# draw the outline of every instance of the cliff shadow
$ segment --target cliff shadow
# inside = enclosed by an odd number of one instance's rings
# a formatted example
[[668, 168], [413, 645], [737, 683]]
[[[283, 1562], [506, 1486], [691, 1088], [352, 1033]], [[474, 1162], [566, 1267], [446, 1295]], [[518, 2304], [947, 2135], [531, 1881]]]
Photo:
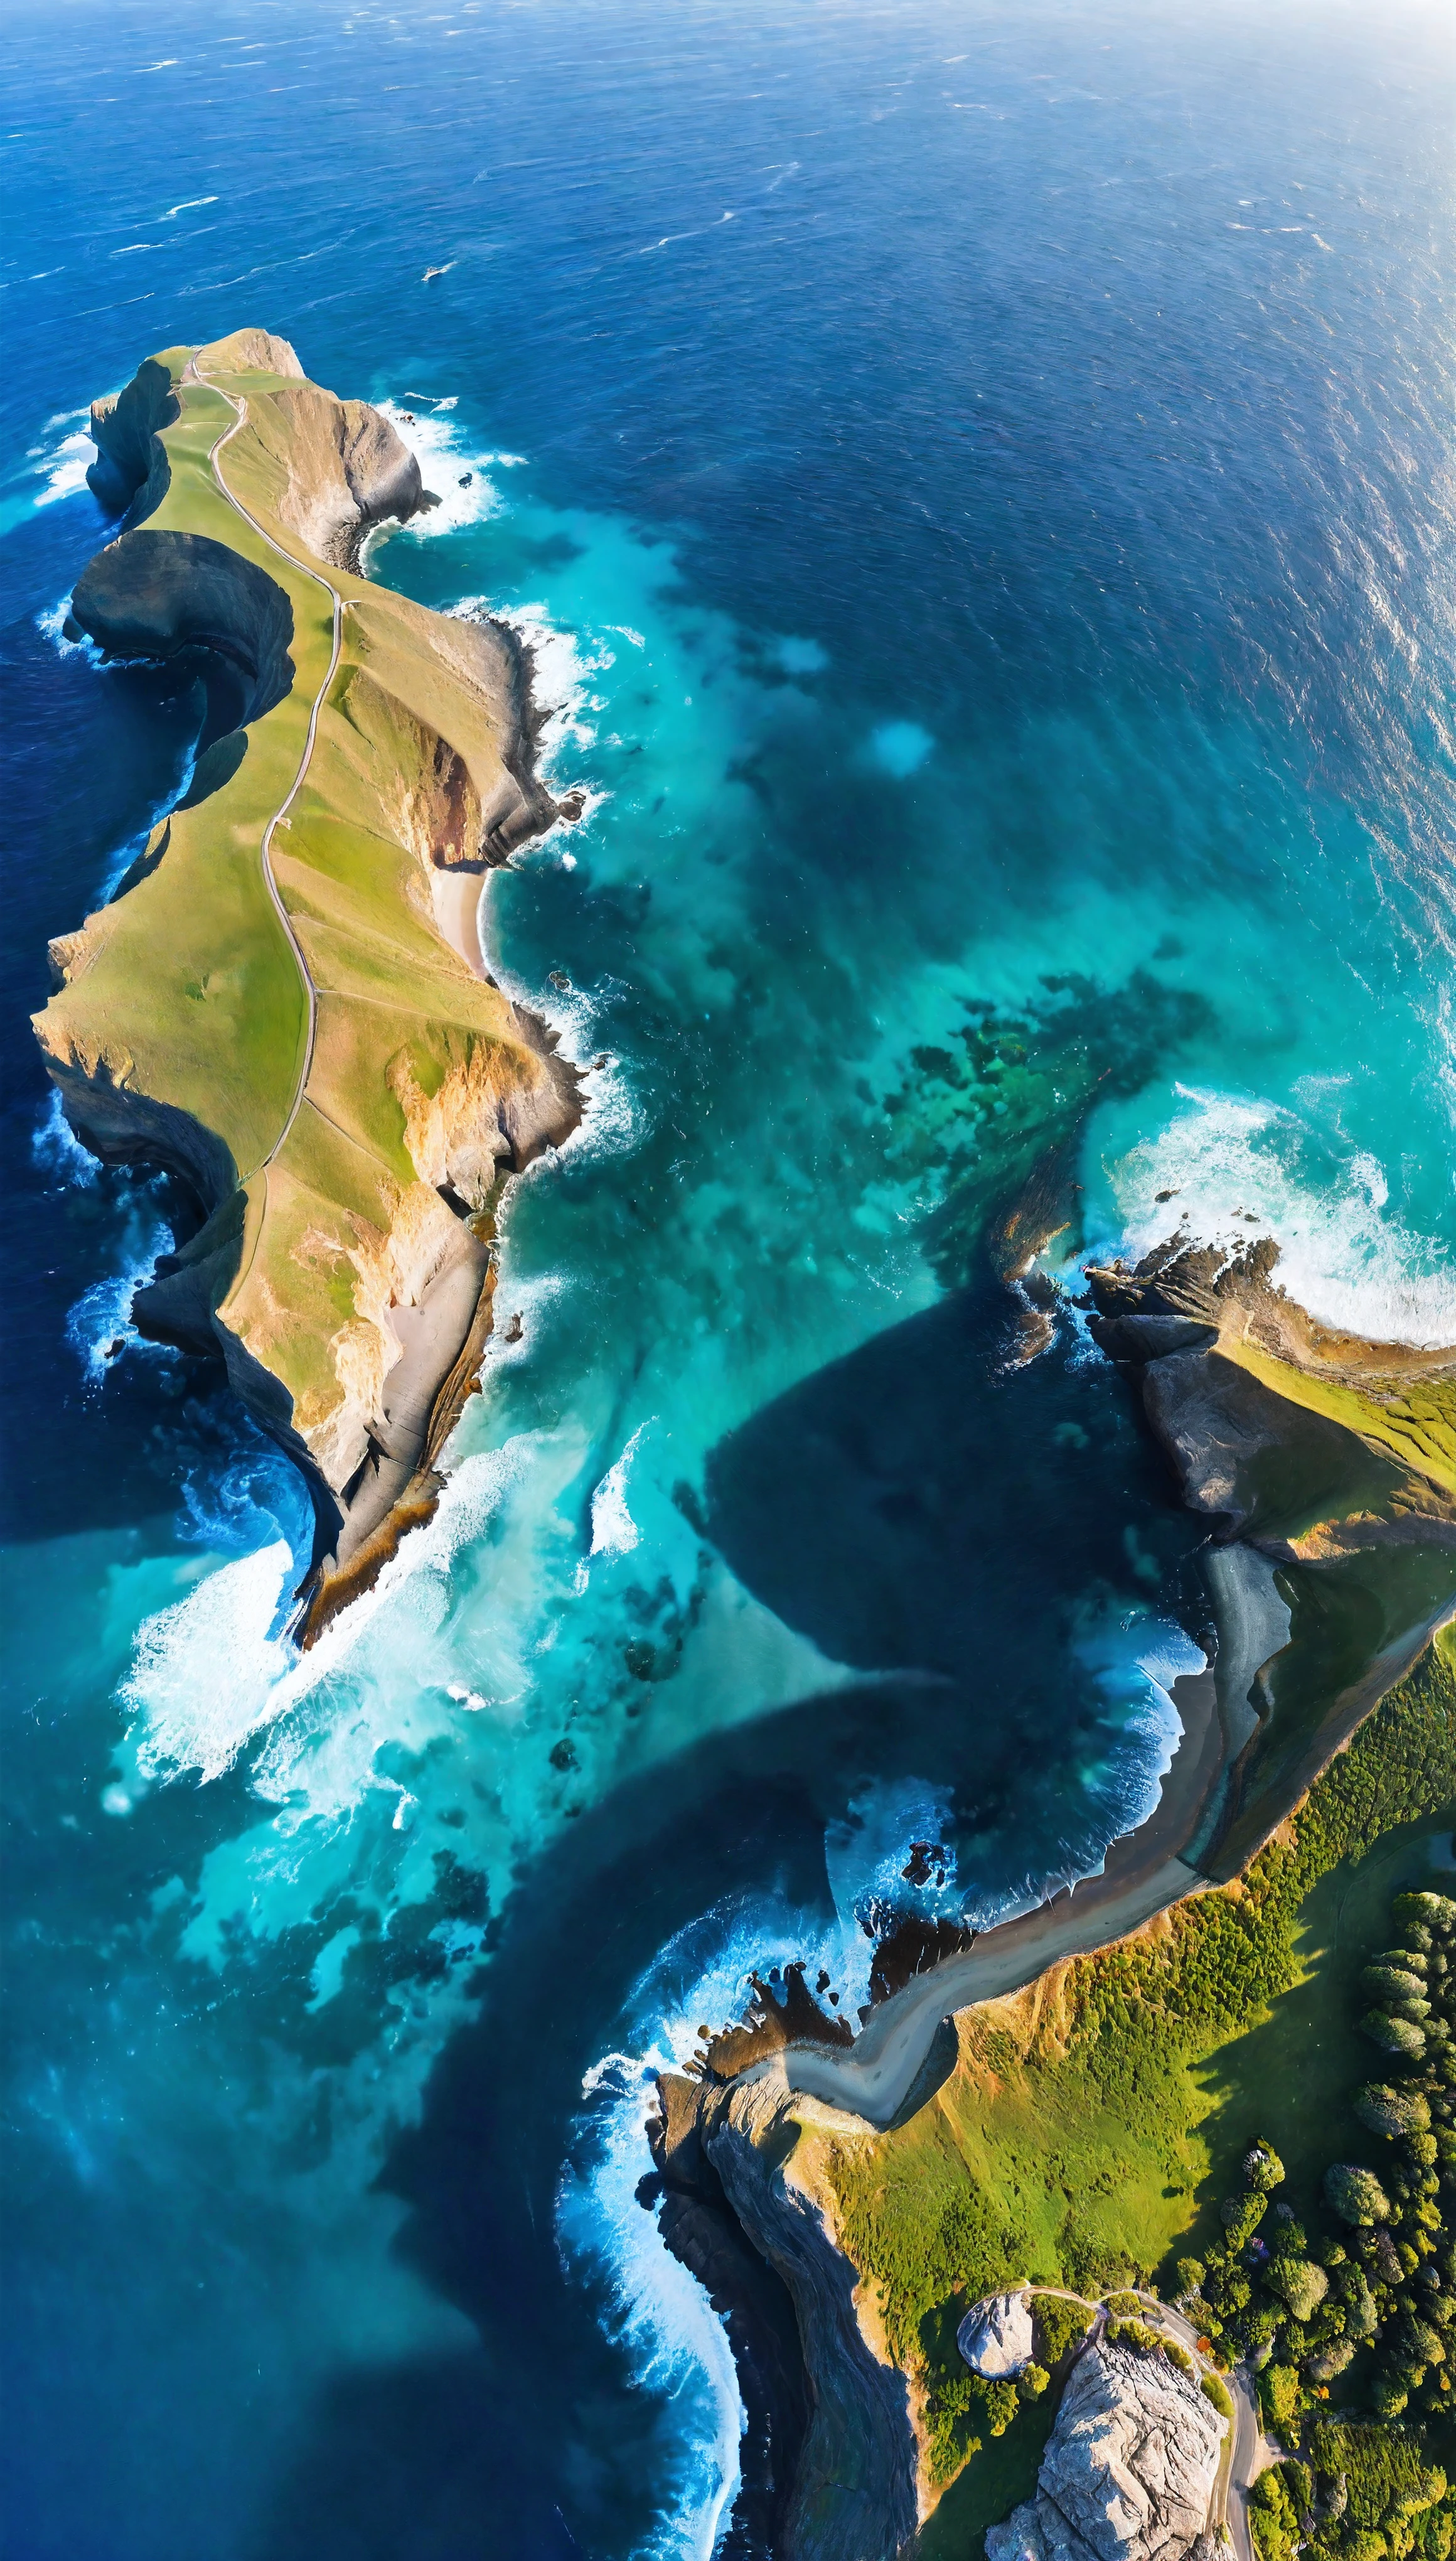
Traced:
[[[290, 2470], [272, 2490], [258, 2561], [433, 2561], [635, 2548], [673, 2464], [658, 2396], [629, 2390], [611, 2278], [562, 2267], [554, 2227], [562, 2163], [592, 2143], [582, 2076], [632, 2034], [633, 1989], [689, 1924], [756, 1895], [832, 1919], [826, 1838], [864, 1791], [929, 1774], [950, 1784], [985, 1840], [1062, 1845], [1069, 1777], [1100, 1747], [1095, 1710], [1068, 1690], [1066, 1617], [1089, 1582], [1135, 1595], [1126, 1530], [1155, 1580], [1178, 1568], [1198, 1537], [1112, 1372], [1061, 1344], [1030, 1366], [1008, 1368], [1007, 1298], [989, 1288], [944, 1301], [812, 1376], [721, 1444], [708, 1469], [708, 1531], [744, 1583], [833, 1657], [876, 1674], [703, 1739], [586, 1811], [534, 1863], [493, 1925], [478, 2016], [451, 2039], [428, 2082], [419, 2125], [394, 2144], [380, 2183], [408, 2204], [397, 2249], [427, 2285], [470, 2317], [481, 2345], [468, 2356], [330, 2387], [309, 2410]], [[736, 2338], [747, 2426], [733, 2555], [767, 2555], [797, 2418], [770, 2385], [778, 2342], [759, 2329], [757, 2362]], [[481, 2503], [455, 2543], [438, 2539], [433, 2472], [444, 2426]], [[365, 2468], [380, 2481], [379, 2499], [363, 2513], [355, 2484]], [[422, 2398], [432, 2405], [427, 2428], [410, 2424]]]
[[741, 1582], [832, 1658], [866, 1669], [921, 1669], [982, 1686], [988, 1671], [1003, 1676], [1016, 1656], [1042, 1653], [1057, 1616], [1091, 1585], [1146, 1591], [1179, 1566], [1201, 1536], [1180, 1506], [1170, 1472], [1109, 1365], [1087, 1360], [1066, 1336], [1034, 1361], [1015, 1360], [1014, 1303], [997, 1283], [961, 1290], [815, 1373], [756, 1414], [716, 1448], [707, 1466], [708, 1530]]

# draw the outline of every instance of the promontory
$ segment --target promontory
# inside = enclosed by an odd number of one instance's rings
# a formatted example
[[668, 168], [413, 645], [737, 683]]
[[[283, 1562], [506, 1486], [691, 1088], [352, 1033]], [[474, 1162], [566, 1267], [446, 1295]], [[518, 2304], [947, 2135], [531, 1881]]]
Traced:
[[195, 1228], [135, 1295], [137, 1329], [189, 1352], [221, 1353], [235, 1391], [307, 1476], [318, 1528], [299, 1629], [305, 1641], [434, 1505], [441, 1448], [475, 1379], [490, 1323], [494, 1219], [503, 1183], [578, 1121], [577, 1081], [543, 1029], [489, 979], [475, 923], [484, 871], [565, 816], [536, 775], [528, 659], [504, 625], [435, 614], [358, 575], [359, 545], [374, 523], [427, 506], [416, 460], [383, 413], [314, 386], [286, 341], [246, 328], [211, 345], [150, 356], [119, 396], [94, 405], [92, 488], [122, 521], [76, 585], [71, 624], [109, 657], [195, 666], [208, 702], [192, 778], [107, 905], [50, 945], [57, 989], [35, 1027], [71, 1128], [103, 1161], [168, 1168], [196, 1203]]

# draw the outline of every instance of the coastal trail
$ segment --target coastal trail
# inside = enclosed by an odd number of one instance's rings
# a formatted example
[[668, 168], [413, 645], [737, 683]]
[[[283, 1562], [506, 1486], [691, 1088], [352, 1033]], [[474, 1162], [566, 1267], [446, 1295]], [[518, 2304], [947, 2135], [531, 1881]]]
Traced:
[[310, 563], [299, 561], [260, 524], [229, 485], [219, 458], [223, 449], [242, 429], [248, 420], [246, 399], [234, 397], [198, 369], [195, 356], [190, 358], [183, 377], [216, 392], [235, 413], [233, 424], [220, 434], [210, 450], [209, 460], [217, 485], [229, 504], [268, 548], [293, 569], [313, 578], [332, 599], [332, 646], [327, 670], [312, 700], [302, 756], [288, 793], [268, 819], [260, 842], [260, 861], [265, 887], [295, 959], [306, 998], [307, 1016], [304, 1054], [288, 1114], [273, 1144], [252, 1172], [266, 1175], [287, 1140], [303, 1102], [313, 1064], [317, 1030], [318, 992], [301, 945], [278, 889], [270, 858], [274, 830], [285, 820], [305, 780], [314, 748], [321, 709], [338, 667], [342, 643], [343, 597], [330, 581]]

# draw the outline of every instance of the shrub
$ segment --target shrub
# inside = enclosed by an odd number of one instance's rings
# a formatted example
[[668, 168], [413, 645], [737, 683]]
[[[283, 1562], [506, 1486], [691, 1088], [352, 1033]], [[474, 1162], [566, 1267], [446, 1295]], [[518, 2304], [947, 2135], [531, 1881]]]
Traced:
[[1375, 2005], [1404, 2008], [1407, 2002], [1418, 2004], [1413, 2014], [1420, 2016], [1428, 2015], [1427, 1988], [1423, 1975], [1387, 1963], [1378, 1962], [1366, 1966], [1359, 1977], [1360, 1987]]
[[1050, 2369], [1057, 2364], [1074, 2342], [1084, 2338], [1094, 2316], [1084, 2305], [1054, 2295], [1039, 2294], [1034, 2299], [1035, 2331], [1039, 2361]]
[[1046, 2368], [1035, 2362], [1030, 2362], [1017, 2379], [1017, 2389], [1021, 2398], [1030, 2402], [1043, 2397], [1050, 2385], [1051, 2376]]
[[1351, 2163], [1335, 2163], [1325, 2172], [1324, 2195], [1335, 2213], [1349, 2225], [1371, 2227], [1388, 2222], [1391, 2215], [1390, 2203], [1378, 2181], [1369, 2169]]
[[1197, 2370], [1192, 2357], [1178, 2340], [1165, 2336], [1162, 2340], [1162, 2350], [1166, 2358], [1180, 2370], [1192, 2376]]
[[1267, 2284], [1288, 2305], [1296, 2320], [1302, 2323], [1308, 2320], [1328, 2294], [1329, 2280], [1324, 2270], [1308, 2259], [1281, 2256], [1272, 2261], [1265, 2273]]
[[1381, 2010], [1372, 2009], [1364, 2014], [1359, 2023], [1362, 2032], [1383, 2051], [1412, 2060], [1419, 2060], [1425, 2053], [1426, 2039], [1420, 2026], [1411, 2020], [1393, 2015]]
[[989, 2434], [995, 2439], [1003, 2435], [1018, 2413], [1019, 2397], [1015, 2384], [1006, 2381], [974, 2378], [972, 2387], [983, 2406]]
[[1357, 2353], [1357, 2342], [1347, 2335], [1332, 2341], [1309, 2358], [1304, 2369], [1316, 2383], [1327, 2383], [1347, 2369]]
[[1251, 2190], [1240, 2196], [1225, 2199], [1220, 2208], [1220, 2216], [1227, 2235], [1227, 2246], [1234, 2253], [1245, 2247], [1266, 2211], [1268, 2196], [1257, 2190]]
[[1249, 2493], [1248, 2514], [1252, 2539], [1261, 2561], [1288, 2561], [1295, 2548], [1298, 2532], [1298, 2521], [1288, 2489], [1283, 2478], [1284, 2465], [1274, 2465], [1258, 2476]]
[[1284, 2165], [1272, 2146], [1261, 2139], [1257, 2139], [1246, 2155], [1243, 2164], [1243, 2174], [1247, 2187], [1266, 2192], [1283, 2183], [1285, 2176]]
[[1216, 2375], [1205, 2374], [1200, 2379], [1202, 2392], [1221, 2418], [1230, 2422], [1234, 2414], [1234, 2406], [1230, 2395], [1222, 2381]]
[[1429, 2103], [1423, 2093], [1416, 2089], [1395, 2089], [1379, 2084], [1369, 2084], [1359, 2092], [1354, 2103], [1355, 2114], [1369, 2131], [1389, 2138], [1427, 2133], [1431, 2123]]
[[[1206, 2274], [1205, 2264], [1196, 2258], [1184, 2257], [1176, 2262], [1175, 2274], [1180, 2294], [1185, 2296], [1198, 2294], [1202, 2288]], [[1452, 2136], [1453, 2151], [1456, 2151], [1456, 2135]]]
[[1299, 2376], [1292, 2365], [1271, 2362], [1261, 2373], [1259, 2379], [1259, 2395], [1266, 2426], [1279, 2431], [1287, 2430], [1294, 2416], [1299, 2390]]

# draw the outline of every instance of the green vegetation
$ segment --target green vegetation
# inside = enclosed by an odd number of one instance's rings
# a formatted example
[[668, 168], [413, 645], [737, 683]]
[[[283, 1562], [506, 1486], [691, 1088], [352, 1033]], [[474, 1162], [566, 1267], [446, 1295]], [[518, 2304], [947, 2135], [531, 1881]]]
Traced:
[[[930, 2471], [940, 2480], [962, 2466], [967, 2483], [985, 2466], [993, 2419], [955, 2353], [955, 2329], [967, 2301], [1021, 2281], [1094, 2294], [1158, 2278], [1170, 2294], [1226, 2277], [1230, 2297], [1252, 2279], [1234, 2261], [1266, 2223], [1288, 2233], [1268, 2313], [1287, 2339], [1330, 2299], [1359, 2319], [1363, 2298], [1271, 2205], [1272, 2189], [1286, 2186], [1299, 2213], [1316, 2215], [1333, 2142], [1361, 2084], [1395, 2089], [1388, 2069], [1375, 2083], [1353, 2032], [1356, 1975], [1386, 1942], [1391, 1887], [1429, 1869], [1426, 1833], [1456, 1793], [1456, 1662], [1446, 1633], [1385, 1700], [1239, 1883], [1187, 1900], [1129, 1943], [1064, 1967], [1017, 1998], [962, 2015], [957, 2069], [904, 2127], [864, 2140], [818, 2136], [844, 2247], [875, 2294], [890, 2352], [911, 2377], [925, 2412]], [[1295, 2362], [1271, 2352], [1263, 2377], [1271, 2417], [1284, 2393], [1287, 2425], [1309, 2387]], [[1054, 2375], [1058, 2356], [1045, 2332], [1053, 2297], [1041, 2297], [1039, 2362]], [[981, 2510], [982, 2492], [956, 2482], [955, 2512]]]
[[[1328, 2230], [1313, 2244], [1288, 2204], [1276, 2204], [1266, 2239], [1251, 2237], [1268, 2197], [1250, 2191], [1224, 2208], [1225, 2245], [1207, 2256], [1186, 2308], [1226, 2351], [1263, 2370], [1266, 2419], [1284, 2431], [1315, 2415], [1332, 2382], [1348, 2373], [1363, 2349], [1373, 2353], [1374, 2371], [1351, 2376], [1345, 2390], [1363, 2394], [1384, 2419], [1397, 2418], [1413, 2404], [1428, 2415], [1446, 2416], [1451, 2407], [1447, 2351], [1456, 2327], [1456, 2236], [1447, 2238], [1445, 2210], [1456, 2194], [1456, 1905], [1442, 1894], [1420, 1891], [1397, 1895], [1389, 1917], [1398, 1942], [1359, 1975], [1358, 1989], [1386, 2005], [1366, 2011], [1360, 2030], [1385, 2055], [1392, 2023], [1406, 2029], [1401, 2083], [1368, 2083], [1351, 2112], [1385, 2153], [1376, 2172], [1361, 2161], [1336, 2160], [1321, 2182]], [[1252, 2222], [1239, 2204], [1256, 2205]]]
[[1448, 2561], [1456, 2518], [1445, 2470], [1427, 2460], [1418, 2441], [1407, 2431], [1385, 2426], [1325, 2420], [1312, 2429], [1309, 2463], [1291, 2459], [1263, 2473], [1255, 2483], [1249, 2501], [1250, 2528], [1260, 2561], [1290, 2561], [1301, 2543], [1321, 2561], [1403, 2561], [1410, 2555], [1425, 2561]]
[[1220, 1352], [1292, 1402], [1312, 1412], [1323, 1415], [1381, 1448], [1447, 1495], [1456, 1495], [1456, 1388], [1442, 1380], [1423, 1380], [1418, 1388], [1402, 1391], [1399, 1383], [1372, 1377], [1365, 1391], [1327, 1380], [1266, 1353], [1249, 1341], [1220, 1341]]

